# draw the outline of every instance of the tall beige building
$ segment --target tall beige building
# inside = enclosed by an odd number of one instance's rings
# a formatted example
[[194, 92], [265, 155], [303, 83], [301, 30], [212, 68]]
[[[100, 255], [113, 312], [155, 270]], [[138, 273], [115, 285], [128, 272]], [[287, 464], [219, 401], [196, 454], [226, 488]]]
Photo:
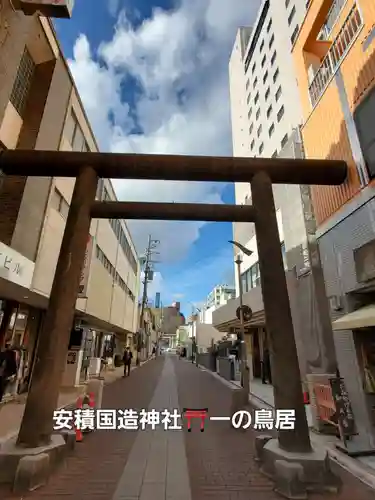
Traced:
[[[59, 45], [51, 22], [46, 18], [36, 16], [28, 17], [13, 10], [11, 4], [4, 1], [0, 15], [0, 144], [2, 149], [26, 149], [98, 152], [98, 147], [70, 72]], [[2, 177], [1, 181], [0, 200], [0, 337], [25, 348], [22, 358], [24, 367], [22, 375], [32, 372], [34, 349], [41, 323], [46, 310], [75, 180], [67, 178]], [[84, 334], [77, 366], [76, 381], [85, 376], [87, 368], [97, 370], [90, 363], [91, 358], [100, 356], [99, 340], [102, 335], [114, 333], [121, 342], [129, 341], [137, 327], [137, 302], [140, 272], [137, 254], [125, 221], [109, 220], [92, 220], [80, 290], [80, 297], [77, 301], [75, 324], [83, 328]], [[116, 200], [116, 196], [111, 181], [105, 180], [100, 182], [97, 195], [98, 199]]]

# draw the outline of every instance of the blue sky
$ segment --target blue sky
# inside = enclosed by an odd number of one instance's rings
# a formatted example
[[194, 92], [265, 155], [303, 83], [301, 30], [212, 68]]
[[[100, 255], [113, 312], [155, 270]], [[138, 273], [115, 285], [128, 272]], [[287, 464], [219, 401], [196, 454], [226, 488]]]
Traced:
[[[238, 25], [250, 25], [260, 4], [259, 0], [236, 0], [234, 4], [225, 0], [103, 0], [92, 2], [76, 0], [72, 20], [56, 20], [56, 29], [96, 136], [103, 151], [173, 154], [214, 155], [230, 156], [232, 152], [229, 108], [228, 67], [229, 58]], [[232, 238], [232, 224], [162, 221], [130, 221], [128, 224], [139, 253], [145, 248], [148, 234], [161, 241], [154, 283], [150, 288], [150, 299], [160, 290], [164, 305], [179, 300], [185, 313], [190, 313], [193, 304], [201, 304], [215, 285], [222, 282], [233, 283], [233, 251], [227, 240]], [[163, 181], [127, 181], [114, 181], [118, 198], [128, 200], [220, 203], [234, 203], [233, 185], [208, 183], [179, 183]]]

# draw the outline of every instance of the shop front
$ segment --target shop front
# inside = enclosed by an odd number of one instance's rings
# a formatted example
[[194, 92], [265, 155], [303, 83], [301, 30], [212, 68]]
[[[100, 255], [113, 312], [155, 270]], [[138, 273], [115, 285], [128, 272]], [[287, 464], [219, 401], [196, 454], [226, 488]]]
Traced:
[[[353, 311], [334, 321], [333, 326], [339, 366], [341, 374], [344, 378], [353, 411], [357, 435], [351, 446], [360, 451], [372, 449], [375, 454], [375, 302], [372, 304], [368, 304]], [[346, 349], [350, 340], [352, 344], [352, 349]]]
[[38, 328], [41, 320], [41, 313], [30, 305], [29, 299], [32, 294], [30, 290], [34, 269], [34, 263], [24, 257], [13, 249], [0, 242], [0, 345], [2, 350], [6, 344], [11, 346], [17, 362], [17, 372], [5, 391], [4, 400], [18, 393], [24, 392], [27, 388], [33, 364], [33, 358], [37, 337]]

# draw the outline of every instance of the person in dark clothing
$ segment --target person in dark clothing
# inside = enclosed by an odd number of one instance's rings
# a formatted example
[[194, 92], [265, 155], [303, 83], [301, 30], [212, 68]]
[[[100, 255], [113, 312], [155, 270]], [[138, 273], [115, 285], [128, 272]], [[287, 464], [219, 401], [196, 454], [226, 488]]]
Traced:
[[152, 350], [152, 358], [154, 358], [155, 360], [156, 356], [156, 346], [154, 346]]
[[268, 349], [267, 347], [264, 351], [263, 357], [262, 368], [262, 383], [265, 384], [268, 382], [272, 385], [271, 366], [270, 358], [270, 354]]
[[123, 357], [124, 369], [124, 377], [129, 376], [130, 374], [131, 364], [133, 356], [132, 352], [131, 352], [129, 347], [126, 347]]
[[17, 373], [17, 364], [15, 351], [7, 343], [5, 350], [0, 353], [0, 402], [1, 402], [5, 393], [7, 387], [11, 380]]

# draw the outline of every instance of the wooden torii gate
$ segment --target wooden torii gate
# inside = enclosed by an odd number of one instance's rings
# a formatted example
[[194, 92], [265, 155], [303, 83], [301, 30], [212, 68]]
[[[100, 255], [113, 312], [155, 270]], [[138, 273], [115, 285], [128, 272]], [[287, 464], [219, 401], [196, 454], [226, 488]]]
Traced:
[[[310, 452], [311, 446], [302, 393], [298, 360], [286, 281], [280, 245], [272, 187], [272, 183], [291, 184], [340, 185], [347, 179], [347, 164], [342, 161], [283, 159], [204, 157], [94, 153], [11, 150], [0, 154], [0, 168], [6, 175], [23, 176], [72, 177], [76, 179], [45, 320], [40, 335], [36, 357], [36, 362], [17, 443], [21, 447], [33, 448], [49, 443], [53, 430], [53, 413], [57, 406], [60, 385], [65, 363], [89, 229], [92, 218], [107, 218], [254, 222], [256, 227], [261, 282], [267, 326], [269, 332], [274, 386], [275, 407], [279, 409], [296, 409], [296, 424], [294, 430], [280, 430], [278, 436], [279, 446], [287, 452]], [[253, 206], [164, 203], [122, 202], [107, 202], [95, 201], [98, 178], [223, 182], [251, 182]]]

